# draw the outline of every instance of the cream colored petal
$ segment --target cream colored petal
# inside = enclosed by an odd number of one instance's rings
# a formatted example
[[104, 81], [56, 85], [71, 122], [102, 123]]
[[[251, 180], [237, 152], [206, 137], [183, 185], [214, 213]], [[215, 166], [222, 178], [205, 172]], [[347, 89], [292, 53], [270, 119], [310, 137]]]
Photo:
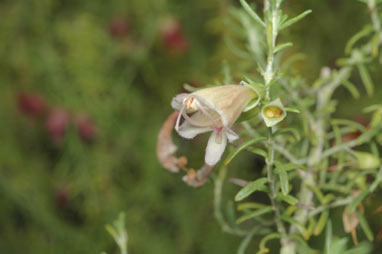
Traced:
[[210, 131], [211, 131], [211, 128], [209, 127], [200, 127], [192, 125], [189, 122], [185, 121], [179, 128], [177, 131], [180, 136], [187, 139], [191, 139], [200, 134], [203, 133]]
[[211, 135], [208, 142], [206, 150], [205, 159], [206, 164], [210, 165], [211, 166], [215, 165], [220, 159], [224, 151], [227, 144], [227, 138], [224, 132], [221, 133], [222, 136], [220, 140], [217, 135], [218, 135], [216, 131], [214, 131]]
[[185, 99], [190, 96], [190, 94], [184, 93], [180, 94], [179, 94], [174, 97], [171, 102], [171, 105], [174, 110], [179, 111], [182, 107]]
[[228, 128], [226, 128], [222, 131], [224, 131], [230, 143], [231, 143], [239, 138], [239, 136], [232, 130]]
[[234, 85], [223, 85], [225, 86], [220, 86], [209, 88], [199, 90], [193, 93], [197, 98], [201, 98], [203, 102], [207, 104], [222, 116], [223, 125], [230, 128], [240, 115], [250, 101], [257, 96], [254, 90], [246, 86]]

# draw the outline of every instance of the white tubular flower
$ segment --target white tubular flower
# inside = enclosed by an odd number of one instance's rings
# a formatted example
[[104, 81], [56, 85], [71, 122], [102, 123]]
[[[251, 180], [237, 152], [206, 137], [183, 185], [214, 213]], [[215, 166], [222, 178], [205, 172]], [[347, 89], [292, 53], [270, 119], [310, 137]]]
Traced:
[[[224, 85], [215, 87], [202, 89], [189, 94], [180, 94], [173, 98], [171, 105], [175, 110], [179, 111], [179, 113], [175, 128], [179, 135], [187, 139], [191, 139], [199, 134], [212, 131], [207, 145], [205, 159], [206, 164], [213, 166], [219, 161], [226, 147], [227, 141], [232, 142], [239, 137], [231, 128], [234, 123], [246, 107], [250, 101], [259, 96], [255, 90], [247, 86], [235, 85]], [[180, 125], [180, 121], [183, 116], [184, 122]]]

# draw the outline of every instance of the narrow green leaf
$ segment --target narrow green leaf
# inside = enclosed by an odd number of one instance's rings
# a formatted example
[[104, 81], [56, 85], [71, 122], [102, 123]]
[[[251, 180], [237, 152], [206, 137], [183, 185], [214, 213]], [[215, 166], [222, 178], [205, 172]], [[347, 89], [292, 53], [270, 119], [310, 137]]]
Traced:
[[380, 110], [382, 109], [382, 104], [375, 104], [371, 105], [363, 109], [363, 112], [366, 113], [370, 113], [375, 111]]
[[374, 29], [372, 25], [367, 25], [359, 32], [354, 35], [348, 42], [345, 48], [345, 52], [346, 54], [350, 54], [352, 49], [356, 42], [357, 42], [364, 37], [370, 34]]
[[300, 111], [297, 109], [289, 107], [285, 107], [285, 109], [288, 113], [289, 112], [300, 114]]
[[293, 136], [297, 141], [301, 140], [301, 136], [299, 132], [300, 131], [294, 128], [283, 128], [278, 130], [274, 133], [274, 137], [275, 136], [281, 135], [287, 133], [291, 133]]
[[321, 215], [317, 223], [314, 231], [314, 235], [320, 235], [322, 231], [325, 227], [328, 220], [329, 214], [329, 210], [324, 210], [321, 214]]
[[295, 205], [290, 205], [283, 213], [282, 215], [288, 216], [292, 216], [293, 213], [298, 209], [300, 209]]
[[291, 217], [285, 215], [281, 215], [280, 218], [281, 219], [286, 222], [297, 227], [301, 234], [305, 234], [307, 230], [306, 229], [302, 223]]
[[278, 171], [280, 182], [281, 189], [283, 194], [286, 195], [288, 194], [289, 190], [289, 184], [288, 175], [284, 168], [282, 167], [280, 167]]
[[245, 254], [245, 252], [247, 249], [252, 239], [255, 234], [255, 232], [251, 232], [253, 233], [248, 234], [242, 241], [238, 249], [237, 254]]
[[253, 18], [254, 22], [255, 21], [263, 27], [265, 27], [265, 23], [264, 22], [256, 13], [248, 4], [245, 0], [240, 0], [240, 2], [245, 11], [249, 14], [249, 16]]
[[263, 250], [267, 249], [269, 253], [269, 249], [267, 247], [266, 249], [266, 244], [269, 240], [276, 239], [280, 238], [280, 234], [278, 233], [272, 233], [268, 235], [261, 239], [263, 240], [260, 241], [259, 248], [260, 249], [257, 253], [257, 254], [264, 253], [268, 253], [266, 252], [260, 252]]
[[240, 201], [252, 194], [253, 192], [258, 191], [264, 191], [266, 190], [266, 186], [264, 185], [268, 182], [267, 178], [263, 177], [258, 179], [253, 182], [250, 183], [244, 187], [237, 193], [235, 197], [235, 201]]
[[268, 155], [266, 151], [262, 149], [258, 148], [248, 148], [247, 150], [252, 153], [259, 155], [265, 158], [267, 158]]
[[361, 124], [357, 122], [351, 120], [345, 119], [333, 119], [332, 122], [333, 124], [342, 125], [348, 126], [356, 129], [361, 131], [362, 132], [366, 131], [366, 128]]
[[278, 199], [287, 203], [291, 205], [293, 205], [297, 204], [298, 200], [298, 199], [290, 195], [284, 195], [280, 193], [277, 194], [277, 199]]
[[314, 217], [310, 217], [309, 220], [309, 222], [307, 230], [305, 235], [304, 236], [305, 240], [309, 240], [312, 234], [313, 234], [313, 230], [314, 230], [317, 223], [317, 222]]
[[344, 86], [350, 93], [354, 99], [358, 99], [360, 98], [360, 94], [358, 90], [355, 85], [348, 80], [344, 80], [342, 83]]
[[314, 192], [316, 196], [319, 200], [321, 204], [324, 204], [325, 198], [322, 192], [316, 187], [312, 185], [307, 185], [308, 188]]
[[258, 137], [260, 138], [255, 138], [248, 141], [244, 143], [238, 147], [229, 155], [228, 154], [228, 158], [225, 160], [224, 165], [227, 166], [238, 153], [249, 146], [250, 146], [258, 142], [265, 140], [265, 138], [263, 137]]
[[289, 47], [293, 46], [293, 43], [289, 42], [285, 43], [284, 43], [276, 46], [273, 52], [275, 54]]
[[374, 238], [373, 234], [366, 219], [362, 213], [358, 210], [357, 211], [357, 216], [359, 220], [361, 227], [363, 230], [369, 241], [371, 242], [375, 239]]
[[332, 201], [336, 199], [336, 196], [331, 193], [330, 193], [326, 195], [325, 196], [323, 202], [325, 204], [327, 204]]
[[332, 223], [330, 219], [327, 224], [325, 238], [325, 254], [331, 254], [331, 248], [333, 235], [332, 228]]
[[291, 171], [297, 169], [304, 169], [306, 168], [302, 165], [291, 163], [281, 163], [277, 161], [273, 162], [275, 163], [276, 169], [276, 174], [279, 170], [279, 168], [283, 168], [286, 171]]
[[196, 88], [186, 83], [182, 85], [184, 86], [183, 87], [186, 91], [190, 92], [194, 92], [200, 89], [198, 88]]
[[267, 22], [266, 27], [266, 33], [267, 43], [270, 55], [273, 51], [273, 27], [272, 22]]
[[306, 16], [312, 12], [312, 10], [308, 10], [304, 12], [295, 17], [288, 20], [284, 23], [281, 25], [280, 30], [284, 29], [304, 18]]
[[224, 59], [222, 66], [222, 72], [224, 79], [224, 83], [227, 84], [231, 84], [232, 82], [232, 77], [229, 65], [227, 61], [225, 60]]
[[264, 254], [269, 253], [270, 250], [267, 248], [263, 248], [265, 249], [261, 249], [257, 252], [255, 253], [258, 254]]
[[237, 210], [240, 211], [248, 209], [254, 209], [263, 208], [267, 206], [265, 205], [260, 203], [252, 202], [245, 202], [247, 203], [242, 203], [238, 205]]
[[366, 91], [368, 95], [368, 96], [372, 96], [373, 94], [374, 89], [374, 85], [369, 73], [368, 72], [367, 68], [364, 65], [360, 64], [358, 65], [357, 65], [362, 81], [365, 87]]
[[243, 222], [258, 216], [271, 212], [273, 210], [272, 207], [268, 207], [270, 206], [262, 208], [261, 208], [255, 211], [242, 216], [236, 220], [236, 223], [239, 224]]
[[373, 38], [372, 41], [372, 55], [373, 57], [377, 57], [379, 53], [380, 39], [380, 33], [376, 33]]
[[369, 189], [366, 189], [364, 190], [359, 194], [358, 195], [350, 204], [348, 210], [349, 208], [349, 213], [353, 213], [358, 206], [362, 201], [365, 198], [369, 195]]
[[118, 234], [117, 232], [111, 225], [107, 224], [106, 226], [105, 224], [105, 229], [109, 232], [110, 236], [111, 234], [113, 238], [116, 239], [118, 238]]

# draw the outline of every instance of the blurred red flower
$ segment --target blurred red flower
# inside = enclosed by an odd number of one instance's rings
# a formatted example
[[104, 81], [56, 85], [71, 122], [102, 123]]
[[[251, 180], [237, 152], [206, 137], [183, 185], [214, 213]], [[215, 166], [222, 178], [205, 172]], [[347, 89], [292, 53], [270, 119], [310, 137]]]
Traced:
[[29, 117], [34, 117], [41, 116], [45, 108], [45, 102], [42, 96], [38, 94], [34, 93], [22, 93], [20, 94], [19, 94], [17, 99], [18, 105], [20, 112]]
[[89, 117], [83, 116], [81, 116], [76, 119], [76, 125], [78, 134], [83, 140], [88, 142], [89, 141], [93, 139], [95, 137], [96, 127], [93, 121], [88, 118]]
[[115, 18], [110, 22], [108, 30], [110, 35], [115, 38], [122, 38], [128, 35], [130, 28], [129, 22], [124, 18], [122, 17], [119, 17]]
[[58, 108], [51, 110], [48, 115], [45, 122], [45, 127], [48, 132], [52, 138], [53, 142], [57, 144], [61, 142], [65, 135], [65, 134], [70, 122], [70, 116], [68, 112], [62, 109], [56, 109]]
[[179, 21], [175, 19], [171, 19], [171, 20], [166, 21], [162, 27], [161, 32], [162, 41], [164, 45], [167, 49], [176, 53], [183, 53], [187, 50], [188, 46], [188, 43], [186, 38], [183, 33], [183, 30]]

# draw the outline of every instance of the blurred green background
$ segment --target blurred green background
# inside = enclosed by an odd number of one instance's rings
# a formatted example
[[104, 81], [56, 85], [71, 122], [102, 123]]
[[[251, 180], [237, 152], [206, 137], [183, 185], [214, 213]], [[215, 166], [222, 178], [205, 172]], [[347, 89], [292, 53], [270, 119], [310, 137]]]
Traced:
[[[130, 253], [235, 253], [241, 239], [222, 232], [213, 215], [213, 183], [196, 190], [184, 185], [179, 175], [174, 175], [164, 170], [157, 161], [155, 151], [158, 130], [171, 110], [170, 103], [172, 96], [181, 91], [184, 83], [198, 86], [223, 80], [221, 72], [223, 60], [227, 60], [237, 81], [241, 78], [234, 68], [238, 61], [225, 44], [224, 38], [227, 34], [225, 23], [232, 7], [239, 7], [239, 1], [217, 0], [112, 0], [106, 1], [84, 0], [0, 0], [0, 249], [0, 253], [115, 253], [119, 250], [103, 227], [117, 217], [119, 212], [125, 211]], [[306, 9], [312, 9], [314, 13], [281, 36], [281, 40], [291, 40], [295, 44], [291, 52], [303, 52], [307, 58], [295, 67], [297, 72], [311, 82], [317, 77], [322, 66], [335, 67], [335, 60], [343, 55], [345, 42], [369, 20], [367, 9], [357, 1], [345, 0], [286, 0], [285, 11], [292, 16]], [[341, 103], [338, 114], [348, 117], [358, 115], [363, 106], [382, 100], [381, 76], [380, 67], [371, 70], [377, 88], [373, 98], [362, 98], [357, 103], [343, 90], [336, 95]], [[177, 139], [196, 167], [202, 163], [204, 146], [202, 142], [193, 144]], [[240, 167], [230, 169], [230, 175], [237, 177], [252, 175], [245, 169], [256, 164], [255, 160], [241, 157]], [[231, 201], [236, 188], [228, 187], [225, 198]], [[262, 1], [254, 1], [258, 6], [262, 9]]]

